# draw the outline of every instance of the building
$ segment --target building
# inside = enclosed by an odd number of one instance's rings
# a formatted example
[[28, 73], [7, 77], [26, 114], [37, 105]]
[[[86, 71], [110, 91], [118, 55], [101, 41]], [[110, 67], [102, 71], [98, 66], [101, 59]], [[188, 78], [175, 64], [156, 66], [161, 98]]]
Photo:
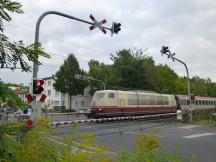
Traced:
[[26, 94], [30, 93], [29, 92], [29, 87], [26, 86], [22, 88], [18, 87], [17, 88], [13, 90], [16, 95], [18, 95], [23, 102], [28, 103], [27, 99], [26, 98]]
[[[48, 96], [47, 97], [44, 104], [43, 103], [43, 107], [48, 109], [55, 110], [66, 109], [70, 109], [70, 96], [67, 94], [62, 93], [58, 91], [56, 91], [53, 85], [55, 82], [53, 75], [52, 77], [42, 78], [44, 81], [44, 94]], [[88, 93], [90, 89], [88, 86], [84, 91], [84, 95], [81, 95], [71, 96], [71, 108], [75, 110], [80, 109], [89, 109], [90, 102], [91, 98], [91, 95]]]

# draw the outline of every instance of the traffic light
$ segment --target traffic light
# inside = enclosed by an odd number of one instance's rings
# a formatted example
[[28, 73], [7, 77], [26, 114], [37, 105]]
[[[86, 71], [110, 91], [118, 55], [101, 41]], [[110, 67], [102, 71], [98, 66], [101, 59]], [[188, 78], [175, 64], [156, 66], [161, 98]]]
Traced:
[[167, 53], [170, 52], [167, 46], [162, 46], [162, 47], [161, 51], [162, 55]]
[[191, 95], [191, 99], [192, 101], [196, 99], [196, 95]]
[[119, 34], [117, 33], [121, 30], [120, 26], [121, 28], [121, 23], [117, 23], [113, 22], [112, 25], [111, 31], [112, 29], [111, 33], [114, 34], [112, 33]]
[[44, 88], [42, 87], [44, 83], [44, 81], [40, 79], [33, 79], [33, 94], [41, 94], [44, 90]]

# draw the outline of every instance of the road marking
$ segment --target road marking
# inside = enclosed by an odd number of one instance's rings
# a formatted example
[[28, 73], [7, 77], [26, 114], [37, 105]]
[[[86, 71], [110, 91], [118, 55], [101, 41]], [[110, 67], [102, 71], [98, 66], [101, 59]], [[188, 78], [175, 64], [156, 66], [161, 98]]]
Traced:
[[[140, 134], [139, 133], [133, 132], [122, 132], [124, 133], [136, 135]], [[152, 135], [152, 134], [141, 132], [142, 133], [146, 135]], [[165, 136], [156, 135], [157, 137], [161, 137], [161, 138]]]
[[186, 129], [190, 129], [198, 127], [200, 127], [200, 125], [188, 125], [180, 127], [177, 128]]
[[189, 139], [196, 138], [200, 137], [205, 136], [215, 135], [216, 133], [200, 133], [202, 134], [197, 134], [181, 137], [184, 138]]
[[[75, 152], [79, 150], [83, 152], [91, 153], [91, 154], [94, 152], [87, 151], [79, 148], [73, 147], [71, 145], [72, 152]], [[69, 146], [67, 144], [60, 142], [50, 138], [48, 138], [50, 141], [55, 142], [59, 144], [65, 146]]]
[[[48, 136], [53, 137], [51, 138], [48, 138], [49, 140], [57, 143], [61, 145], [67, 146], [67, 144], [60, 142], [56, 140], [52, 139], [53, 138], [55, 138], [63, 140], [63, 138], [61, 137], [50, 135]], [[86, 146], [79, 143], [73, 141], [72, 143], [76, 144], [83, 147], [90, 149], [97, 150], [97, 148], [89, 146]], [[75, 151], [79, 150], [84, 152], [91, 153], [92, 155], [93, 152], [88, 151], [78, 148], [74, 147], [70, 147], [74, 150], [72, 151]], [[111, 154], [115, 156], [119, 156], [118, 153], [117, 153], [110, 151], [107, 150], [105, 153], [107, 154]], [[41, 131], [42, 134], [46, 134], [46, 133]]]
[[89, 129], [93, 127], [89, 126], [82, 126], [81, 124], [80, 128], [82, 128]]

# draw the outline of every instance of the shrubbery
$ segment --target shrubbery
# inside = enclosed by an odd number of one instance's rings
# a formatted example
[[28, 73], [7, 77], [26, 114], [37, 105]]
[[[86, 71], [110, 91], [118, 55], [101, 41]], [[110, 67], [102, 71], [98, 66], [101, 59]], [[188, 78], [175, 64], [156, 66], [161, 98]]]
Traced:
[[[66, 136], [62, 139], [58, 139], [54, 138], [52, 128], [50, 130], [49, 119], [43, 117], [39, 120], [37, 128], [29, 131], [25, 132], [19, 130], [21, 124], [14, 125], [0, 126], [0, 140], [1, 144], [0, 151], [0, 157], [15, 162], [39, 162], [37, 161], [46, 162], [89, 162], [109, 162], [113, 161], [120, 162], [181, 162], [183, 161], [180, 154], [178, 149], [172, 152], [168, 151], [164, 151], [164, 149], [160, 149], [162, 145], [160, 144], [159, 139], [154, 132], [152, 134], [148, 135], [138, 132], [138, 136], [135, 142], [136, 148], [133, 152], [123, 151], [117, 156], [112, 155], [105, 146], [100, 146], [96, 144], [96, 140], [94, 134], [88, 133], [81, 133], [79, 130], [79, 126], [75, 125], [72, 127], [70, 135]], [[77, 139], [75, 142], [75, 138]]]

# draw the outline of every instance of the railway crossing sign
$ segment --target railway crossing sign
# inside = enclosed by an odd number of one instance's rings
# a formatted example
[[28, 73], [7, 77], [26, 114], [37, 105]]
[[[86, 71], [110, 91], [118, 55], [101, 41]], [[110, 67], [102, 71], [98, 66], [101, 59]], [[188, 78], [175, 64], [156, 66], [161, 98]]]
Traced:
[[102, 24], [106, 23], [106, 19], [103, 20], [99, 22], [95, 19], [93, 15], [90, 15], [90, 19], [94, 22], [94, 25], [90, 26], [89, 29], [92, 30], [98, 27], [104, 34], [106, 34], [106, 30], [101, 26]]

